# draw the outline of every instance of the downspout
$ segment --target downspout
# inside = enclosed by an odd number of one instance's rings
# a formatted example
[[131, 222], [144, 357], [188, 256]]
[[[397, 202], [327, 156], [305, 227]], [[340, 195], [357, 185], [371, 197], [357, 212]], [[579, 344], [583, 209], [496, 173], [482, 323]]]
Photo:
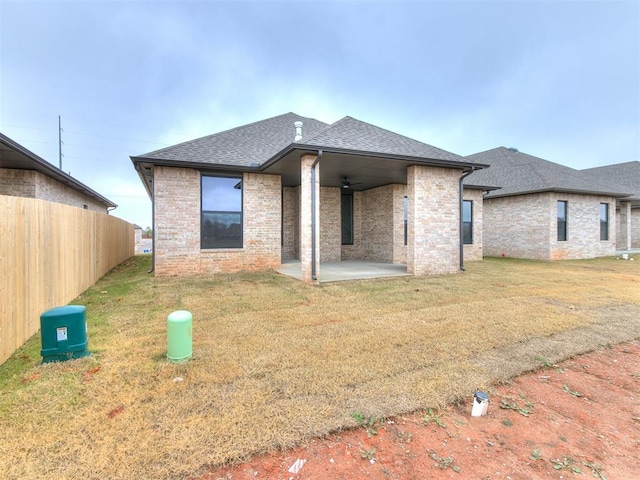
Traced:
[[155, 252], [155, 237], [156, 233], [155, 224], [155, 187], [153, 177], [151, 180], [152, 187], [154, 191], [154, 194], [152, 198], [152, 227], [151, 225], [152, 233], [152, 243], [151, 247], [152, 259], [152, 264], [151, 269], [146, 273], [153, 273], [155, 270], [155, 259], [156, 261]]
[[316, 167], [322, 157], [323, 151], [319, 148], [317, 157], [311, 167], [311, 210], [312, 208], [311, 217], [312, 239], [311, 245], [312, 255], [311, 276], [313, 281], [317, 281], [316, 252], [317, 247], [316, 244], [316, 230], [317, 226], [316, 211], [316, 190], [315, 186], [316, 180]]
[[464, 191], [463, 180], [477, 170], [477, 167], [473, 166], [469, 170], [465, 171], [461, 176], [459, 180], [459, 259], [460, 263], [459, 267], [461, 271], [465, 271], [464, 264], [464, 255], [463, 232], [463, 193]]

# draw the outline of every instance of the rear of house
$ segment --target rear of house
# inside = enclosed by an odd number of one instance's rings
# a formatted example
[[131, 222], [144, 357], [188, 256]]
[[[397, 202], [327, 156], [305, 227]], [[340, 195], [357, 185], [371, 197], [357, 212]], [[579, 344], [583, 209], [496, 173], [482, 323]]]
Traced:
[[617, 227], [616, 240], [618, 250], [640, 249], [640, 161], [628, 162], [581, 170], [583, 174], [595, 181], [618, 185], [620, 189], [630, 193], [629, 197], [618, 198], [616, 204], [616, 223]]
[[549, 260], [593, 258], [614, 255], [616, 251], [616, 201], [627, 196], [623, 189], [591, 180], [576, 170], [526, 154], [510, 148], [500, 147], [466, 157], [479, 162], [489, 164], [491, 168], [474, 173], [466, 180], [471, 184], [486, 184], [499, 185], [500, 189], [489, 192], [484, 199], [484, 255]]
[[349, 117], [331, 124], [289, 113], [131, 158], [154, 204], [154, 266], [156, 275], [181, 275], [279, 268], [283, 261], [300, 261], [301, 279], [309, 283], [320, 278], [320, 263], [356, 259], [387, 263], [406, 264], [407, 273], [417, 275], [459, 272], [463, 253], [469, 260], [482, 258], [482, 187], [474, 186], [461, 190], [461, 176], [485, 165]]

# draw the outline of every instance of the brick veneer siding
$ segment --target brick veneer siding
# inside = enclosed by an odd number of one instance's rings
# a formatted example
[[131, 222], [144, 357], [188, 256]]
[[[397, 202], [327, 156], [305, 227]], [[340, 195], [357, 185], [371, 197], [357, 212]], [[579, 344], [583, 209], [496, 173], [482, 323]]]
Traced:
[[640, 207], [636, 207], [631, 209], [631, 248], [640, 248]]
[[[611, 197], [573, 194], [563, 194], [552, 192], [516, 196], [484, 199], [484, 220], [483, 224], [484, 246], [484, 254], [490, 256], [499, 256], [503, 254], [509, 257], [546, 260], [591, 258], [615, 254], [615, 234], [616, 230], [615, 199]], [[557, 241], [557, 203], [560, 199], [568, 202], [567, 241]], [[599, 215], [600, 203], [608, 203], [610, 207], [610, 241], [600, 241], [600, 219]]]
[[91, 197], [87, 196], [36, 171], [27, 170], [0, 169], [0, 194], [5, 195], [34, 198], [73, 206], [87, 209], [103, 213], [107, 213], [107, 207], [103, 204], [98, 202]]
[[404, 208], [404, 198], [407, 194], [407, 186], [405, 185], [393, 184], [393, 255], [392, 262], [396, 264], [406, 264], [407, 260], [407, 247], [405, 244]]
[[[299, 255], [301, 266], [301, 280], [306, 283], [311, 283], [314, 281], [312, 273], [312, 265], [315, 264], [316, 268], [316, 276], [320, 279], [320, 175], [321, 165], [317, 162], [316, 167], [315, 183], [311, 182], [312, 172], [312, 167], [318, 157], [308, 154], [302, 156], [300, 161], [301, 180], [299, 202], [300, 206], [299, 225], [300, 238], [299, 247]], [[315, 232], [315, 240], [311, 240], [314, 235], [312, 227], [312, 190], [316, 191], [315, 217], [317, 222]], [[317, 249], [313, 252], [313, 241], [314, 241]]]
[[243, 249], [213, 249], [201, 250], [200, 245], [201, 174], [198, 170], [168, 167], [154, 167], [155, 233], [155, 272], [157, 276], [226, 273], [279, 268], [281, 262], [281, 182], [279, 176], [250, 173], [243, 174]]
[[630, 248], [640, 248], [640, 207], [632, 207], [630, 202], [625, 201], [621, 201], [619, 207], [616, 211], [617, 232], [616, 239], [616, 248], [622, 250]]
[[361, 250], [363, 259], [379, 262], [393, 263], [394, 212], [393, 207], [393, 185], [387, 185], [362, 192], [362, 214], [361, 223], [362, 245]]
[[290, 260], [299, 258], [299, 194], [300, 196], [299, 187], [284, 187], [282, 195], [282, 203], [283, 220], [282, 233], [283, 237], [282, 248], [282, 260]]
[[421, 166], [411, 166], [407, 168], [408, 224], [407, 272], [414, 275], [459, 273], [459, 185], [460, 171], [446, 168]]
[[482, 191], [479, 190], [465, 189], [463, 195], [463, 199], [472, 201], [472, 239], [473, 243], [464, 245], [463, 249], [464, 261], [477, 261], [482, 260], [483, 256], [483, 198]]
[[331, 187], [320, 187], [320, 262], [336, 262], [341, 261], [341, 192], [341, 188]]

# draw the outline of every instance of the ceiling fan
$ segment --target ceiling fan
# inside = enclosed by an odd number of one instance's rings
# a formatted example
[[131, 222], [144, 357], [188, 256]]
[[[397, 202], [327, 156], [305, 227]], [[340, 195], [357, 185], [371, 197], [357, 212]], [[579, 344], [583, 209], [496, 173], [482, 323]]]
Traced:
[[347, 176], [343, 177], [342, 186], [343, 189], [350, 189], [354, 186], [360, 185], [363, 183], [359, 182], [353, 183], [349, 181]]

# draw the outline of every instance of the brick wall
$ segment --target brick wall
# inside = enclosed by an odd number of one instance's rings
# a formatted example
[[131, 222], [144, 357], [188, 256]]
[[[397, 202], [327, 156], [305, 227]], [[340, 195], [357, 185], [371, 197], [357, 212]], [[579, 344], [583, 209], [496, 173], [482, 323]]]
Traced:
[[393, 257], [392, 262], [396, 264], [406, 264], [407, 260], [407, 247], [405, 244], [404, 208], [404, 199], [407, 194], [407, 186], [405, 185], [393, 184]]
[[362, 192], [362, 215], [361, 222], [362, 244], [361, 250], [363, 259], [379, 262], [393, 263], [394, 219], [393, 185], [387, 185]]
[[155, 271], [157, 276], [211, 273], [229, 273], [244, 270], [274, 269], [280, 267], [281, 251], [281, 185], [279, 176], [248, 173], [243, 174], [243, 248], [200, 250], [200, 172], [192, 169], [165, 167], [154, 167], [155, 226]]
[[473, 243], [464, 245], [463, 249], [464, 261], [475, 261], [482, 260], [483, 256], [483, 201], [482, 190], [465, 189], [463, 195], [463, 200], [469, 200], [473, 202], [472, 211], [472, 239]]
[[631, 248], [640, 248], [640, 207], [636, 207], [631, 209]]
[[[628, 237], [630, 238], [630, 248], [640, 248], [640, 207], [633, 207], [632, 209], [630, 202], [622, 201], [619, 208], [616, 211], [617, 232], [616, 237], [616, 245], [617, 249], [627, 249], [629, 244]], [[630, 218], [630, 225], [628, 225], [628, 221]]]
[[[544, 260], [590, 258], [615, 254], [615, 234], [616, 230], [615, 199], [611, 197], [604, 197], [588, 195], [549, 193], [539, 193], [484, 200], [484, 220], [483, 224], [484, 246], [484, 254], [490, 256], [499, 256], [503, 254], [509, 257], [538, 259]], [[557, 203], [560, 199], [568, 202], [567, 242], [557, 242]], [[600, 203], [610, 203], [610, 241], [600, 241], [600, 220], [599, 213]]]
[[36, 171], [26, 170], [0, 169], [0, 194], [14, 196], [33, 198], [84, 208], [102, 213], [106, 213], [107, 209], [105, 205], [82, 193]]
[[459, 182], [460, 172], [453, 169], [423, 166], [411, 166], [407, 168], [408, 225], [407, 272], [416, 275], [454, 273], [459, 272]]
[[299, 259], [299, 243], [300, 239], [299, 232], [299, 187], [284, 187], [282, 194], [282, 202], [283, 220], [282, 233], [283, 237], [282, 248], [282, 260]]
[[336, 187], [320, 187], [320, 262], [336, 262], [341, 261], [341, 189]]

